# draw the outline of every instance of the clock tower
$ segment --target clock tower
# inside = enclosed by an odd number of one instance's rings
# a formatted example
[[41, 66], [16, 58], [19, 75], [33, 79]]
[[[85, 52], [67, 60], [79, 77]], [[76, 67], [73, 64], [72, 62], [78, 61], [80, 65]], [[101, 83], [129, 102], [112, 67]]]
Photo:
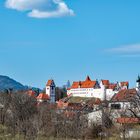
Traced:
[[46, 85], [46, 95], [47, 93], [50, 99], [50, 102], [53, 103], [55, 103], [55, 99], [56, 101], [55, 96], [55, 87], [56, 87], [54, 82], [55, 81], [51, 79], [50, 81], [49, 79]]

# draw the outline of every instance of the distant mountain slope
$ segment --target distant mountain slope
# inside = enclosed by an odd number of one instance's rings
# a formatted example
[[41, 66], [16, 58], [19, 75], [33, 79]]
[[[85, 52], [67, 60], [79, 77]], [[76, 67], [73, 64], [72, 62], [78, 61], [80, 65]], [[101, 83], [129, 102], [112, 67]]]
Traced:
[[20, 83], [12, 79], [7, 76], [0, 75], [0, 90], [7, 89], [12, 88], [10, 89], [19, 90], [23, 90], [27, 88], [27, 87], [24, 86]]

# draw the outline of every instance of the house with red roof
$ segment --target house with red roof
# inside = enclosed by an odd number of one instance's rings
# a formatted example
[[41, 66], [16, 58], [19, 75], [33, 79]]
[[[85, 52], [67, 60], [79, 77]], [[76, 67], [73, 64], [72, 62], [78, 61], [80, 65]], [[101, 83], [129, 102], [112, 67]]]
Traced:
[[133, 126], [131, 125], [135, 126], [133, 125], [138, 124], [140, 123], [140, 117], [139, 119], [140, 114], [139, 109], [140, 103], [139, 99], [140, 95], [139, 94], [135, 88], [131, 89], [121, 89], [118, 93], [113, 96], [108, 106], [108, 107], [110, 114], [111, 119], [113, 120], [115, 124], [119, 126], [120, 125], [126, 125], [126, 123], [128, 128], [128, 125]]
[[36, 98], [38, 102], [38, 103], [45, 102], [55, 103], [56, 99], [54, 98], [56, 97], [55, 92], [55, 84], [53, 79], [49, 79], [51, 80], [48, 80], [47, 85], [46, 83], [45, 93], [40, 93]]
[[36, 98], [38, 102], [47, 102], [51, 99], [50, 98], [48, 95], [49, 94], [41, 93], [36, 97]]
[[[119, 90], [123, 87], [127, 86], [128, 89], [128, 82], [124, 82], [120, 85], [117, 83], [112, 83], [108, 80], [101, 80], [100, 82], [97, 80], [91, 80], [89, 76], [86, 76], [88, 77], [84, 80], [86, 81], [74, 81], [71, 87], [67, 89], [67, 95], [70, 96], [88, 97], [93, 97], [98, 98], [102, 100], [109, 100], [117, 93], [118, 93]], [[119, 88], [117, 87], [122, 86]]]
[[111, 100], [110, 105], [109, 105], [111, 109], [115, 109], [119, 110], [123, 109], [130, 108], [133, 100], [137, 95], [137, 92], [135, 88], [133, 89], [124, 89], [120, 90], [117, 94], [115, 94]]
[[101, 123], [101, 119], [102, 113], [100, 107], [100, 106], [102, 102], [99, 98], [93, 98], [95, 97], [89, 98], [80, 97], [76, 97], [70, 96], [72, 97], [66, 97], [62, 99], [61, 99], [57, 102], [57, 106], [58, 112], [64, 113], [65, 116], [72, 119], [77, 113], [79, 113], [87, 117], [89, 125], [93, 123], [91, 122]]

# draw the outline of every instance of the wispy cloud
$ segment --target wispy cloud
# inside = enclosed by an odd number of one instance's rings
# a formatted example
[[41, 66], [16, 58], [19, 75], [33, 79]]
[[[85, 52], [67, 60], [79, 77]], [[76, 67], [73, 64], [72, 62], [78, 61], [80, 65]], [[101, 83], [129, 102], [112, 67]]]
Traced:
[[107, 52], [115, 54], [117, 54], [122, 57], [139, 57], [140, 55], [140, 44], [132, 44], [130, 45], [125, 45], [113, 48], [112, 48], [108, 50], [107, 51]]
[[121, 55], [120, 56], [120, 57], [129, 58], [135, 58], [140, 57], [140, 54], [123, 54]]
[[27, 13], [29, 17], [40, 18], [50, 18], [59, 17], [68, 16], [72, 16], [74, 15], [74, 11], [68, 7], [66, 3], [62, 0], [6, 0], [5, 5], [7, 8], [14, 9], [20, 11], [27, 11]]
[[126, 45], [114, 48], [113, 48], [109, 50], [110, 52], [123, 53], [140, 53], [140, 44], [133, 44], [131, 45]]

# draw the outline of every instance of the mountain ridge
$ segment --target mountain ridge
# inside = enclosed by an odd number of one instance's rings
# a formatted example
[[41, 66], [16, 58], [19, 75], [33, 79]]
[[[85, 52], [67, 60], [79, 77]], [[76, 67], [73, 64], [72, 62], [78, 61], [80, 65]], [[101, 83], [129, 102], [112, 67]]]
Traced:
[[19, 90], [23, 90], [27, 89], [27, 86], [22, 85], [21, 83], [13, 79], [8, 76], [2, 75], [0, 75], [0, 90], [8, 89]]

